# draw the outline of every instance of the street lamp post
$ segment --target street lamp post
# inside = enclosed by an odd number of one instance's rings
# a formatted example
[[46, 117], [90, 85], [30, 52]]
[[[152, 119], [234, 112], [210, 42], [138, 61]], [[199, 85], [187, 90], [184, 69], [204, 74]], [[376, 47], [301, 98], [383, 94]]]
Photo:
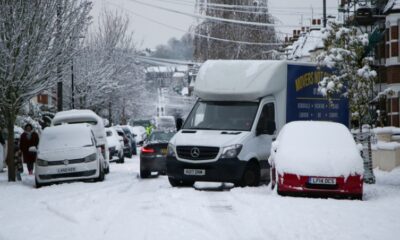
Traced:
[[75, 109], [74, 98], [74, 92], [75, 94], [74, 87], [74, 69], [73, 64], [74, 66], [73, 59], [71, 59], [71, 108], [74, 109]]

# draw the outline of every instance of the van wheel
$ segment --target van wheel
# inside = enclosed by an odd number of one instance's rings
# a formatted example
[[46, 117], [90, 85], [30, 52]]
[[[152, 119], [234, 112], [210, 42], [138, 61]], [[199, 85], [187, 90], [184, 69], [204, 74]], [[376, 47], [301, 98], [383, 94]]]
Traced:
[[243, 174], [241, 181], [239, 185], [242, 187], [249, 186], [259, 186], [260, 182], [260, 168], [257, 162], [253, 161], [250, 161], [246, 167]]
[[140, 176], [142, 179], [147, 178], [151, 175], [151, 172], [146, 170], [140, 170]]
[[193, 186], [195, 181], [188, 181], [180, 180], [169, 177], [168, 178], [169, 182], [172, 187], [191, 187]]

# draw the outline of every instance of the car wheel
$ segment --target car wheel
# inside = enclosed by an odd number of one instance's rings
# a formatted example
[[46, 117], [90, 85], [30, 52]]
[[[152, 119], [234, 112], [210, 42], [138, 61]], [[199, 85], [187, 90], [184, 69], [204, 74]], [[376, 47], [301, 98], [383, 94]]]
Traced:
[[95, 181], [100, 182], [104, 181], [105, 179], [105, 172], [103, 167], [101, 165], [100, 169], [100, 173], [98, 179], [97, 177]]
[[128, 158], [132, 158], [132, 152], [130, 150], [129, 153], [126, 154], [127, 159]]
[[259, 186], [260, 182], [260, 168], [257, 162], [253, 161], [250, 161], [246, 167], [243, 174], [241, 181], [239, 185], [242, 187], [249, 186]]
[[180, 180], [169, 177], [168, 178], [169, 182], [172, 187], [192, 187], [195, 181], [188, 181]]
[[107, 168], [105, 170], [105, 174], [109, 174], [110, 173], [110, 169], [108, 165]]
[[35, 188], [37, 188], [37, 189], [42, 187], [43, 185], [38, 182], [36, 176], [35, 178]]
[[133, 155], [137, 155], [137, 151], [136, 146], [133, 151]]
[[275, 190], [274, 189], [276, 185], [276, 175], [277, 177], [276, 173], [276, 169], [271, 167], [270, 169], [271, 183], [271, 190]]
[[148, 178], [151, 174], [151, 172], [147, 170], [140, 170], [140, 177], [143, 178]]

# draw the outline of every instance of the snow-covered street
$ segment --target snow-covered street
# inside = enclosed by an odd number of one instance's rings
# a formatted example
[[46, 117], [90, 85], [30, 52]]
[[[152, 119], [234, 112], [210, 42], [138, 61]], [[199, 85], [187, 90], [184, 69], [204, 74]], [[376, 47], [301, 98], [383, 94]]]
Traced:
[[[84, 240], [93, 239], [208, 239], [309, 239], [393, 239], [397, 239], [400, 234], [400, 169], [387, 173], [376, 171], [377, 185], [365, 185], [364, 201], [280, 197], [266, 186], [254, 188], [235, 188], [216, 191], [206, 190], [201, 191], [193, 188], [171, 188], [165, 176], [143, 180], [138, 178], [139, 166], [138, 157], [126, 160], [125, 164], [111, 164], [111, 172], [104, 182], [92, 183], [77, 182], [61, 184], [35, 189], [33, 176], [23, 175], [23, 182], [7, 183], [7, 173], [0, 173], [0, 240], [80, 239]], [[12, 204], [13, 208], [6, 208]]]

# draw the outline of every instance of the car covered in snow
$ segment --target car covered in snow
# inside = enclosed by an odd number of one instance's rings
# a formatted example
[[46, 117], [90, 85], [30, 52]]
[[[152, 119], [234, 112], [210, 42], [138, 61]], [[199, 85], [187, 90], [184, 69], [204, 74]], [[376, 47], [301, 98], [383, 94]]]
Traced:
[[100, 147], [98, 147], [94, 134], [91, 128], [88, 124], [68, 124], [46, 128], [42, 133], [38, 148], [38, 154], [35, 169], [35, 175], [36, 187], [55, 182], [75, 180], [90, 180], [103, 181], [105, 173], [104, 164], [105, 160], [102, 155]]
[[94, 112], [90, 110], [70, 110], [66, 111], [58, 112], [54, 117], [51, 124], [52, 126], [56, 126], [64, 124], [76, 124], [85, 123], [90, 124], [96, 139], [97, 144], [101, 149], [101, 151], [105, 160], [105, 164], [104, 168], [106, 173], [110, 172], [109, 171], [109, 151], [106, 138], [106, 133], [104, 125], [104, 120]]
[[124, 153], [124, 156], [128, 158], [131, 158], [133, 154], [131, 139], [129, 138], [125, 132], [121, 127], [122, 126], [115, 126], [113, 127], [119, 136], [122, 137], [124, 145], [123, 149]]
[[171, 131], [162, 131], [154, 130], [151, 134], [148, 139], [144, 144], [140, 152], [140, 178], [146, 178], [150, 176], [151, 172], [157, 172], [165, 175], [166, 169], [166, 160], [168, 143], [170, 139], [174, 136], [175, 132]]
[[120, 137], [114, 128], [106, 128], [107, 141], [109, 149], [110, 161], [115, 161], [118, 163], [124, 163], [124, 154], [123, 150], [124, 146], [123, 139], [121, 136]]
[[285, 125], [272, 145], [269, 161], [271, 165], [272, 187], [277, 187], [278, 195], [329, 197], [362, 199], [363, 193], [363, 161], [358, 148], [349, 130], [343, 125], [338, 123], [319, 121], [295, 121]]
[[129, 126], [130, 129], [132, 133], [136, 136], [135, 138], [137, 145], [141, 146], [143, 144], [147, 137], [147, 135], [145, 127], [141, 126]]

